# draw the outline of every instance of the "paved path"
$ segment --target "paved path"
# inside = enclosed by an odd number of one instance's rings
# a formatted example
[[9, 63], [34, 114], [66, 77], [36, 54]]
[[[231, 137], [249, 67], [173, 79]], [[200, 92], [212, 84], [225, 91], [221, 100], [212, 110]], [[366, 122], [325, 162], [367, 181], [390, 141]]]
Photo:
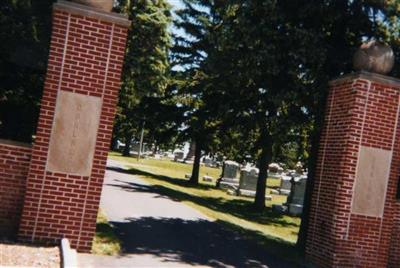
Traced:
[[122, 241], [123, 255], [119, 256], [99, 256], [87, 254], [79, 254], [78, 261], [80, 267], [227, 267], [276, 267], [283, 268], [291, 266], [267, 255], [266, 250], [253, 242], [242, 238], [236, 233], [211, 220], [196, 210], [184, 204], [157, 193], [156, 189], [134, 176], [125, 173], [120, 163], [115, 161], [109, 161], [101, 199], [101, 206], [116, 229], [117, 234]]

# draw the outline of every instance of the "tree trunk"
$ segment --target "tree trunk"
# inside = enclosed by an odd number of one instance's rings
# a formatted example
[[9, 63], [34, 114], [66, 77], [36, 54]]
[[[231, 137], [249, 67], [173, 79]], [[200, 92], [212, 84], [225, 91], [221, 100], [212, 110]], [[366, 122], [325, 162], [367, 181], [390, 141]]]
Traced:
[[201, 144], [200, 142], [196, 142], [195, 152], [195, 156], [192, 170], [192, 174], [190, 179], [190, 183], [195, 184], [199, 184], [199, 172], [200, 168], [201, 150]]
[[220, 184], [224, 174], [225, 166], [223, 162], [221, 174], [219, 178], [217, 179], [216, 183], [216, 187], [219, 188], [220, 186]]
[[125, 138], [125, 147], [124, 147], [122, 155], [125, 156], [130, 156], [130, 153], [131, 143], [133, 135], [130, 133], [126, 133]]
[[268, 175], [268, 165], [270, 164], [272, 157], [272, 142], [271, 138], [267, 133], [260, 138], [262, 139], [260, 145], [262, 146], [258, 164], [259, 168], [259, 173], [257, 183], [256, 195], [255, 198], [254, 205], [256, 209], [261, 210], [265, 208], [265, 203], [266, 183]]
[[158, 151], [158, 145], [156, 141], [154, 144], [153, 153], [152, 151], [153, 155], [156, 155]]
[[110, 150], [117, 150], [118, 138], [117, 136], [112, 136], [112, 139], [110, 145]]

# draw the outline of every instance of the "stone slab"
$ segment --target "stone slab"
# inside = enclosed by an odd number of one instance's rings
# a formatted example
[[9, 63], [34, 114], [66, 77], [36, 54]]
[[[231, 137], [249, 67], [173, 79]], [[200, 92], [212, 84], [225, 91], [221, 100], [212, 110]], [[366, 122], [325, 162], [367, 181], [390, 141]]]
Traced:
[[387, 150], [361, 146], [359, 160], [356, 175], [353, 199], [352, 208], [352, 213], [361, 215], [377, 217], [382, 217], [383, 213], [387, 187], [389, 176], [392, 152]]
[[49, 149], [49, 154], [47, 164], [47, 170], [53, 172], [57, 172], [85, 176], [89, 176], [91, 171], [95, 148], [97, 134], [99, 123], [102, 104], [101, 98], [90, 96], [64, 91], [58, 93], [55, 115]]
[[203, 181], [210, 182], [214, 181], [212, 180], [214, 179], [210, 176], [205, 176], [207, 175], [203, 176]]
[[288, 207], [288, 214], [294, 216], [299, 216], [301, 215], [303, 210], [303, 206], [302, 205], [294, 204], [289, 204]]

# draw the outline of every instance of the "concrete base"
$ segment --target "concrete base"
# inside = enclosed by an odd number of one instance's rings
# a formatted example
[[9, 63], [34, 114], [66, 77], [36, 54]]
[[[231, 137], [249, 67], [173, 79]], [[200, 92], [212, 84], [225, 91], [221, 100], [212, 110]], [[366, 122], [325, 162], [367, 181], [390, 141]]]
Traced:
[[278, 213], [283, 214], [287, 213], [288, 209], [288, 207], [284, 205], [272, 205], [272, 209], [273, 211]]
[[[241, 189], [239, 189], [239, 194], [240, 196], [251, 197], [255, 197], [256, 193], [256, 191], [247, 190]], [[272, 200], [272, 196], [269, 195], [265, 195], [265, 199], [269, 201]]]
[[288, 214], [292, 216], [299, 216], [301, 215], [303, 210], [303, 206], [298, 204], [288, 204]]
[[239, 179], [227, 178], [223, 178], [222, 177], [221, 182], [225, 182], [230, 183], [239, 184]]
[[61, 252], [62, 264], [62, 268], [70, 268], [77, 267], [77, 254], [76, 250], [72, 249], [68, 240], [69, 239], [63, 238], [61, 241]]
[[231, 189], [235, 190], [239, 187], [239, 183], [238, 182], [236, 183], [221, 181], [220, 184], [219, 188], [222, 189], [226, 190]]
[[270, 195], [271, 194], [279, 195], [279, 191], [274, 189], [271, 189], [270, 191]]
[[280, 189], [279, 192], [280, 196], [281, 195], [289, 196], [291, 191], [289, 190], [284, 189]]
[[203, 178], [203, 181], [209, 182], [212, 182], [213, 180], [214, 179], [210, 176], [205, 176], [207, 175], [203, 176], [202, 180]]

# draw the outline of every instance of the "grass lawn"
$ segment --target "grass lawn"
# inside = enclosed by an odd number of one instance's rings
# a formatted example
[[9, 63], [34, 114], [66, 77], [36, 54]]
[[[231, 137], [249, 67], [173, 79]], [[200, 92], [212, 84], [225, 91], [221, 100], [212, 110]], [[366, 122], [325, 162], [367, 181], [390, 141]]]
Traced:
[[120, 253], [121, 247], [121, 242], [115, 235], [113, 230], [113, 226], [108, 222], [107, 217], [103, 211], [100, 208], [97, 216], [96, 229], [95, 236], [93, 240], [92, 249], [92, 254], [103, 255], [116, 255]]
[[[154, 188], [160, 194], [165, 195], [193, 207], [209, 217], [214, 219], [240, 231], [245, 236], [251, 237], [268, 247], [268, 252], [275, 253], [291, 260], [299, 260], [300, 258], [294, 249], [294, 244], [297, 238], [300, 222], [300, 218], [274, 213], [271, 209], [272, 204], [281, 204], [286, 201], [286, 196], [272, 195], [272, 201], [267, 201], [265, 210], [261, 212], [254, 210], [252, 206], [253, 199], [249, 198], [229, 195], [226, 192], [215, 187], [215, 182], [202, 182], [201, 179], [203, 175], [207, 174], [215, 179], [219, 177], [221, 170], [202, 166], [200, 170], [200, 185], [194, 186], [187, 183], [187, 179], [184, 179], [185, 174], [191, 173], [191, 165], [165, 160], [143, 159], [138, 162], [135, 158], [123, 157], [118, 153], [113, 152], [109, 154], [109, 158], [112, 159], [126, 162], [126, 167], [129, 168], [128, 172], [137, 176], [155, 186]], [[268, 179], [268, 187], [273, 188], [277, 187], [280, 183], [279, 179]]]

